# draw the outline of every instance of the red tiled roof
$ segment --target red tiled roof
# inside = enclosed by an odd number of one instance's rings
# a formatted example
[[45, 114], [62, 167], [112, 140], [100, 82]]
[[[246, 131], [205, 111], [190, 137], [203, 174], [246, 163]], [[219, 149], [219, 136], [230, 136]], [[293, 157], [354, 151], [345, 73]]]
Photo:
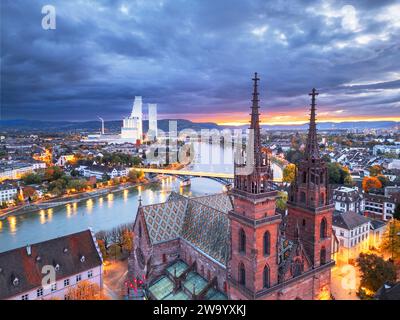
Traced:
[[[80, 232], [38, 243], [31, 245], [31, 254], [28, 255], [26, 246], [1, 253], [0, 254], [0, 299], [7, 299], [33, 289], [40, 287], [43, 276], [46, 276], [40, 272], [44, 265], [59, 265], [59, 269], [56, 273], [56, 279], [59, 280], [74, 275], [101, 265], [102, 263], [101, 257], [97, 249], [90, 230]], [[18, 277], [18, 284], [14, 285], [13, 280]], [[82, 256], [86, 257], [83, 262], [81, 260]]]

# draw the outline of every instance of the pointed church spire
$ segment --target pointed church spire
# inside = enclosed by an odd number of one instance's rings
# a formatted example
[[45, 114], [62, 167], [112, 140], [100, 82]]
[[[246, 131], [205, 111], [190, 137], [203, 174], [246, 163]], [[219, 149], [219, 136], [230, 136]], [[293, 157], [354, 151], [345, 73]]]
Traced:
[[319, 93], [317, 92], [315, 88], [313, 88], [311, 93], [308, 94], [311, 96], [311, 105], [310, 118], [309, 129], [306, 147], [306, 158], [309, 159], [317, 159], [320, 157], [318, 143], [317, 139], [316, 118], [316, 97]]
[[258, 82], [260, 79], [256, 71], [253, 79], [254, 84], [253, 85], [252, 104], [251, 111], [251, 120], [250, 129], [253, 130], [254, 138], [254, 162], [256, 166], [260, 166], [262, 164], [261, 149], [260, 133], [259, 116], [259, 103]]

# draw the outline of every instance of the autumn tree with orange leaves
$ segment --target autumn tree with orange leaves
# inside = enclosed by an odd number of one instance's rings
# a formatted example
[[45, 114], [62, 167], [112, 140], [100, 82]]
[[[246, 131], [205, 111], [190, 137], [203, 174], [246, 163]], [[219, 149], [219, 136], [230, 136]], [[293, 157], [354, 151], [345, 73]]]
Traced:
[[382, 184], [380, 180], [376, 177], [365, 177], [362, 182], [362, 186], [364, 191], [368, 193], [371, 189], [377, 189], [382, 188]]
[[109, 298], [103, 293], [98, 285], [94, 283], [92, 283], [86, 280], [87, 281], [82, 281], [78, 283], [75, 287], [70, 288], [67, 293], [68, 300], [108, 300]]

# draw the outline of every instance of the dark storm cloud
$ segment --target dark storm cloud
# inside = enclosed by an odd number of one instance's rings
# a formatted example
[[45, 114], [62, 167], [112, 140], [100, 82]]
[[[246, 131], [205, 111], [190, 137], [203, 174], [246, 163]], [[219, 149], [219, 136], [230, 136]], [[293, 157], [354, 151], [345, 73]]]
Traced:
[[[392, 1], [238, 1], [186, 1], [182, 0], [158, 1], [20, 1], [1, 1], [1, 118], [29, 118], [81, 120], [92, 119], [99, 115], [109, 119], [119, 119], [129, 113], [134, 95], [142, 95], [145, 102], [159, 103], [159, 113], [166, 117], [173, 115], [190, 118], [190, 114], [210, 116], [217, 113], [247, 112], [250, 98], [252, 72], [258, 71], [262, 79], [262, 103], [268, 115], [301, 112], [308, 103], [308, 91], [315, 86], [321, 91], [321, 113], [342, 114], [349, 117], [374, 116], [379, 105], [379, 116], [398, 116], [400, 64], [399, 53], [400, 8]], [[41, 7], [47, 4], [55, 5], [57, 15], [57, 30], [43, 30], [41, 26]], [[349, 5], [354, 6], [355, 14], [348, 17]]]

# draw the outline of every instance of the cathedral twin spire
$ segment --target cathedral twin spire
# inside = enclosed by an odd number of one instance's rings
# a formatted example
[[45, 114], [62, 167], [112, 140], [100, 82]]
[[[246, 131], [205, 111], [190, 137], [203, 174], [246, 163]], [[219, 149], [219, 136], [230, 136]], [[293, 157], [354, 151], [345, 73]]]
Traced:
[[311, 93], [308, 94], [311, 96], [311, 105], [310, 119], [308, 136], [307, 140], [305, 156], [307, 160], [314, 159], [319, 159], [320, 156], [317, 138], [316, 119], [316, 97], [319, 93], [317, 92], [315, 88], [313, 88]]
[[[253, 79], [253, 87], [251, 113], [250, 130], [249, 134], [251, 135], [249, 140], [251, 144], [247, 149], [249, 151], [246, 163], [246, 166], [252, 166], [251, 171], [248, 171], [244, 174], [240, 173], [240, 165], [235, 165], [235, 188], [252, 193], [260, 193], [268, 191], [269, 182], [273, 181], [273, 176], [268, 155], [262, 149], [261, 141], [260, 124], [259, 101], [258, 83], [260, 79], [257, 73], [255, 73]], [[311, 106], [309, 128], [304, 161], [309, 162], [320, 158], [319, 149], [317, 138], [316, 117], [316, 97], [318, 93], [314, 87], [310, 93], [311, 99]]]

